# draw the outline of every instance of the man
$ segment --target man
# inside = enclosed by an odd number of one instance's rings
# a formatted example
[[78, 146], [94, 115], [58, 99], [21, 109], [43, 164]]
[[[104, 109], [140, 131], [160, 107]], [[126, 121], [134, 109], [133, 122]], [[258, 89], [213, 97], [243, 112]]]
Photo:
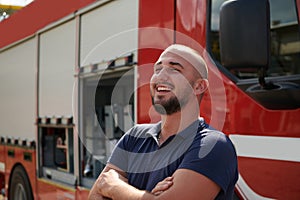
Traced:
[[95, 183], [89, 195], [89, 200], [100, 199], [107, 197], [113, 199], [185, 199], [232, 199], [234, 187], [238, 177], [236, 152], [231, 142], [224, 134], [209, 127], [199, 115], [199, 106], [203, 93], [208, 89], [207, 68], [201, 56], [194, 50], [186, 46], [175, 44], [167, 48], [161, 55], [154, 66], [154, 73], [151, 79], [150, 88], [154, 108], [161, 114], [161, 122], [154, 124], [145, 124], [135, 126], [124, 135], [115, 148], [105, 168]]

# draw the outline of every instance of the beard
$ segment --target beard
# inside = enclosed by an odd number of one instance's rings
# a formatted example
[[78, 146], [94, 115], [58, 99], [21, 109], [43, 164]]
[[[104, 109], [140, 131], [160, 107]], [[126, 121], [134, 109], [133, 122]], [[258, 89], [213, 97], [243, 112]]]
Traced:
[[155, 103], [154, 100], [153, 96], [152, 99], [152, 103], [155, 109], [159, 114], [166, 115], [170, 115], [180, 111], [182, 107], [184, 107], [187, 103], [187, 98], [182, 98], [180, 101], [175, 95], [167, 100], [163, 101], [163, 100], [159, 103]]

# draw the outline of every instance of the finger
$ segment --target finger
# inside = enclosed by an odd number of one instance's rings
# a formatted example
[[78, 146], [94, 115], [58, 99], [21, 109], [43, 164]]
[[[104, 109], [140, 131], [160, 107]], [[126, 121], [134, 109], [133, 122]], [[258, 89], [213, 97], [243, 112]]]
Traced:
[[163, 180], [157, 183], [157, 184], [153, 189], [151, 192], [152, 193], [162, 192], [168, 189], [173, 183], [173, 177], [168, 177]]
[[172, 181], [173, 179], [173, 177], [168, 177], [163, 180], [164, 181]]
[[160, 195], [163, 191], [156, 191], [158, 192], [152, 193], [152, 194], [156, 196]]
[[154, 193], [161, 191], [164, 191], [168, 189], [173, 183], [174, 182], [168, 181], [162, 181], [164, 182], [159, 182], [151, 192], [151, 193], [155, 194]]

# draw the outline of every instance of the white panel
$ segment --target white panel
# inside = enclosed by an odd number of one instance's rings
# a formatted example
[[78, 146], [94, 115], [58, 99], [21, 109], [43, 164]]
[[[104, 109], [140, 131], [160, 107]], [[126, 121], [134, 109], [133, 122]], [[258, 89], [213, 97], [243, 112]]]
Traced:
[[35, 94], [35, 84], [36, 76], [35, 78], [36, 64], [36, 39], [31, 39], [0, 53], [0, 119], [0, 136], [8, 136], [33, 139], [35, 138], [34, 124], [35, 122], [35, 107], [36, 103]]
[[81, 37], [81, 56], [80, 60], [81, 66], [98, 63], [104, 60], [105, 61], [119, 57], [127, 53], [137, 50], [138, 30], [138, 0], [123, 0], [119, 1], [113, 1], [87, 13], [82, 16]]
[[300, 138], [285, 137], [271, 136], [262, 136], [240, 135], [230, 135], [229, 137], [233, 142], [235, 146], [238, 156], [257, 158], [268, 159], [287, 161], [300, 162]]
[[39, 101], [39, 116], [68, 115], [72, 115], [72, 96], [74, 80], [75, 58], [75, 52], [76, 26], [75, 19], [66, 23], [48, 31], [42, 34], [41, 33], [40, 46], [40, 58]]

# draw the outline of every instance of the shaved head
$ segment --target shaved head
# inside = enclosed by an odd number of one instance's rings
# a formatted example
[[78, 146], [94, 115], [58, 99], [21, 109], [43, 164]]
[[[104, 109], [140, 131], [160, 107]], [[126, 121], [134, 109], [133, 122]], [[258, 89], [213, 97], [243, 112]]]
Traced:
[[[203, 79], [207, 79], [208, 75], [208, 72], [206, 64], [201, 55], [195, 50], [189, 47], [182, 45], [178, 44], [174, 44], [170, 46], [163, 51], [160, 57], [167, 53], [170, 53], [175, 54], [180, 57], [187, 61], [187, 62], [191, 64], [191, 65]], [[159, 57], [158, 62], [160, 61], [160, 58]]]

